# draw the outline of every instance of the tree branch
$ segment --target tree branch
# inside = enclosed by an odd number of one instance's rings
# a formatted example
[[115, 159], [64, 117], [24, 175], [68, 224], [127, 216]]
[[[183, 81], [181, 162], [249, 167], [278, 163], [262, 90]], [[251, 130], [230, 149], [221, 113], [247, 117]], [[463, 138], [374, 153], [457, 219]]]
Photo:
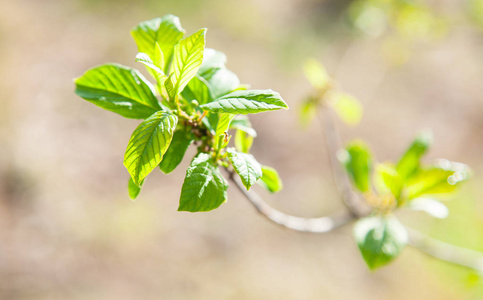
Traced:
[[419, 232], [411, 228], [407, 228], [409, 235], [409, 243], [410, 245], [431, 256], [450, 263], [461, 266], [478, 271], [478, 272], [483, 273], [483, 253], [481, 252], [459, 247], [434, 239]]
[[238, 189], [255, 208], [259, 213], [271, 221], [279, 225], [299, 232], [316, 233], [326, 233], [351, 222], [356, 219], [353, 215], [348, 213], [330, 216], [315, 218], [310, 218], [298, 217], [286, 214], [273, 208], [262, 199], [259, 195], [252, 191], [248, 192], [242, 184], [242, 183], [235, 179], [233, 171], [229, 171], [229, 178], [235, 185]]
[[337, 152], [342, 148], [341, 143], [335, 124], [329, 111], [322, 106], [322, 112], [319, 111], [318, 116], [322, 124], [325, 139], [333, 177], [336, 186], [342, 199], [342, 201], [349, 211], [354, 217], [360, 217], [368, 214], [369, 212], [367, 208], [360, 202], [356, 194], [353, 192], [351, 184], [347, 176], [337, 158]]

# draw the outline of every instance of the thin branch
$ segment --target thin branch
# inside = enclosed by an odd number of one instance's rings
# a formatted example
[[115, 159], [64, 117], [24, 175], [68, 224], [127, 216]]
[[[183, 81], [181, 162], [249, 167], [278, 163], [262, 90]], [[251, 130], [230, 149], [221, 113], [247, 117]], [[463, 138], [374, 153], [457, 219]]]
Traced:
[[343, 169], [337, 158], [337, 153], [341, 148], [341, 142], [331, 115], [329, 111], [322, 106], [322, 111], [319, 110], [318, 116], [322, 123], [323, 130], [331, 166], [332, 174], [334, 181], [344, 204], [352, 215], [355, 217], [360, 217], [368, 213], [367, 209], [361, 203], [353, 191], [349, 179]]
[[250, 203], [255, 207], [259, 213], [271, 221], [279, 225], [299, 232], [316, 233], [326, 233], [351, 222], [356, 218], [352, 214], [347, 213], [338, 215], [315, 218], [310, 218], [298, 217], [286, 214], [273, 208], [262, 199], [259, 195], [252, 191], [248, 192], [242, 184], [242, 183], [235, 179], [233, 171], [229, 171], [229, 178]]
[[419, 232], [413, 229], [407, 228], [409, 235], [409, 244], [414, 247], [431, 256], [450, 263], [472, 269], [477, 271], [483, 274], [483, 253], [481, 252], [459, 247], [434, 239]]

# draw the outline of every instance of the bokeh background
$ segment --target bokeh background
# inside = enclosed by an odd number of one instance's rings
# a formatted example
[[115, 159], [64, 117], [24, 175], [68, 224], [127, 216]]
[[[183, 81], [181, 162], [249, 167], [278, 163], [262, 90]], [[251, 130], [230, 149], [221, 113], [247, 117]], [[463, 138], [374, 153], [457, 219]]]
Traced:
[[338, 122], [343, 142], [359, 136], [370, 144], [379, 161], [396, 160], [419, 130], [432, 127], [436, 139], [427, 161], [442, 157], [466, 163], [476, 172], [474, 178], [446, 203], [452, 212], [446, 220], [436, 220], [422, 213], [403, 211], [399, 213], [405, 223], [444, 241], [483, 252], [483, 158], [483, 0], [382, 0], [262, 0], [205, 0], [107, 1], [87, 0], [0, 0], [0, 299], [72, 299], [390, 299], [483, 299], [483, 286], [477, 274], [431, 258], [409, 247], [394, 263], [374, 273], [367, 270], [351, 236], [351, 225], [324, 235], [301, 234], [280, 228], [263, 219], [234, 188], [229, 188], [229, 201], [213, 212], [190, 214], [175, 211], [188, 158], [170, 177], [157, 172], [150, 175], [138, 199], [132, 202], [127, 193], [128, 174], [122, 164], [126, 144], [138, 122], [104, 111], [74, 95], [73, 79], [94, 65], [112, 61], [144, 69], [133, 61], [137, 49], [128, 32], [138, 22], [171, 13], [179, 16], [189, 34], [202, 27], [208, 27], [207, 46], [227, 53], [228, 67], [254, 88], [271, 88], [281, 93], [292, 109], [252, 116], [252, 123], [259, 133], [252, 151], [261, 163], [277, 168], [284, 181], [284, 190], [276, 195], [263, 194], [275, 208], [301, 216], [323, 216], [342, 208], [331, 175], [319, 122], [304, 130], [298, 122], [297, 107], [311, 90], [302, 72], [302, 63], [310, 56], [322, 61], [344, 90], [360, 99], [366, 110], [360, 126], [350, 128]]

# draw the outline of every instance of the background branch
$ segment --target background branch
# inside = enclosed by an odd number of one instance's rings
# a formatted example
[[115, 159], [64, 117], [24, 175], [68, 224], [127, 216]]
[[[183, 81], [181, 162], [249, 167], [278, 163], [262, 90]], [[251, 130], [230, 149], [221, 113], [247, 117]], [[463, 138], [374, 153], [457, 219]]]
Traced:
[[340, 138], [333, 119], [329, 110], [322, 106], [322, 109], [318, 110], [318, 116], [321, 121], [331, 167], [333, 179], [341, 197], [342, 201], [349, 211], [354, 217], [360, 217], [368, 214], [369, 212], [368, 208], [364, 206], [355, 193], [353, 192], [351, 184], [337, 157], [337, 152], [342, 148]]
[[459, 247], [434, 239], [411, 228], [407, 228], [409, 235], [409, 244], [414, 247], [431, 256], [450, 263], [458, 265], [478, 271], [479, 273], [483, 273], [483, 253], [480, 252]]

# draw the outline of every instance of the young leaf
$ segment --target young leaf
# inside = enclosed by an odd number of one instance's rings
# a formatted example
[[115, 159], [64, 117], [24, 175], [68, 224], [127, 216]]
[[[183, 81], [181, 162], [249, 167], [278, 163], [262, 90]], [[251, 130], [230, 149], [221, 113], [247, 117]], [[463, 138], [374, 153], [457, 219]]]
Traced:
[[161, 109], [160, 105], [153, 93], [152, 88], [147, 80], [136, 70], [116, 64], [107, 64], [90, 69], [75, 80], [76, 88], [76, 94], [86, 100], [98, 106], [121, 115], [128, 118], [140, 119], [144, 119]]
[[376, 187], [380, 194], [391, 193], [397, 200], [400, 196], [403, 185], [400, 177], [394, 166], [387, 164], [377, 164], [375, 168], [374, 179], [375, 188]]
[[249, 90], [247, 91], [243, 90], [234, 92], [217, 99], [213, 102], [202, 105], [200, 108], [212, 112], [222, 112], [236, 114], [243, 114], [256, 113], [281, 109], [288, 109], [287, 105], [283, 100], [278, 93], [271, 90]]
[[[136, 27], [132, 29], [131, 33], [138, 47], [138, 51], [145, 53], [154, 61], [157, 54], [156, 42], [159, 46], [159, 48], [163, 54], [164, 58], [163, 66], [167, 67], [172, 56], [173, 48], [183, 36], [185, 32], [181, 25], [178, 17], [171, 15], [166, 15], [166, 16], [142, 22]], [[166, 74], [166, 68], [164, 70]]]
[[307, 127], [312, 120], [316, 117], [317, 113], [317, 107], [318, 103], [317, 99], [311, 97], [307, 99], [301, 104], [301, 105], [299, 109], [299, 118], [300, 122], [303, 127]]
[[205, 38], [206, 30], [205, 28], [180, 41], [174, 48], [173, 64], [174, 74], [173, 80], [175, 93], [181, 92], [192, 78], [195, 76], [202, 62], [205, 43]]
[[243, 153], [249, 153], [249, 151], [253, 143], [253, 137], [240, 130], [237, 130], [235, 137], [235, 146], [237, 150]]
[[159, 77], [155, 74], [159, 74], [165, 76], [164, 72], [162, 69], [155, 65], [155, 64], [149, 56], [145, 53], [139, 52], [136, 56], [135, 61], [144, 64], [147, 68], [148, 66], [148, 70], [156, 80]]
[[244, 132], [253, 137], [256, 137], [257, 135], [256, 131], [253, 129], [251, 124], [247, 116], [245, 115], [237, 115], [232, 121], [230, 124], [230, 129], [236, 129]]
[[275, 193], [279, 191], [283, 188], [283, 185], [277, 171], [273, 168], [267, 166], [263, 166], [261, 167], [262, 171], [262, 176], [258, 182], [257, 183], [272, 193]]
[[412, 200], [409, 204], [410, 209], [419, 211], [423, 211], [436, 218], [443, 219], [449, 215], [449, 211], [446, 205], [432, 198], [421, 197]]
[[370, 188], [370, 175], [372, 163], [371, 153], [367, 145], [362, 141], [354, 141], [347, 146], [345, 151], [340, 153], [339, 158], [344, 165], [349, 175], [353, 182], [356, 186], [361, 192], [367, 192]]
[[234, 73], [224, 68], [217, 70], [209, 76], [204, 77], [208, 82], [213, 92], [214, 100], [221, 97], [234, 91], [240, 86], [240, 82], [238, 76]]
[[190, 131], [179, 129], [174, 134], [171, 142], [169, 147], [164, 156], [159, 166], [162, 172], [168, 174], [172, 172], [181, 162], [189, 146], [193, 141], [193, 137]]
[[181, 193], [178, 211], [185, 211], [194, 212], [209, 211], [217, 208], [227, 200], [227, 191], [228, 185], [218, 169], [211, 160], [210, 154], [200, 153], [192, 162], [190, 166], [187, 170]]
[[240, 153], [229, 147], [227, 150], [228, 157], [234, 168], [237, 173], [240, 177], [244, 186], [245, 186], [248, 191], [252, 185], [256, 183], [258, 179], [262, 176], [262, 170], [260, 165], [253, 156], [254, 155], [244, 153]]
[[406, 245], [408, 240], [408, 234], [406, 229], [395, 217], [389, 216], [374, 216], [359, 220], [354, 227], [354, 237], [362, 255], [369, 268], [372, 270], [387, 264], [397, 257], [402, 251]]
[[219, 118], [216, 129], [215, 136], [218, 136], [223, 134], [229, 130], [230, 124], [235, 115], [229, 114], [221, 114], [221, 116]]
[[167, 78], [167, 77], [162, 69], [162, 67], [158, 67], [158, 65], [154, 62], [151, 59], [147, 54], [139, 52], [136, 56], [136, 57], [135, 61], [143, 64], [147, 67], [146, 68], [151, 75], [156, 81], [157, 86], [159, 94], [163, 94], [163, 89], [164, 83]]
[[346, 93], [337, 91], [332, 92], [328, 93], [329, 104], [331, 105], [339, 116], [346, 124], [351, 125], [357, 125], [360, 121], [362, 117], [362, 111], [363, 109], [361, 103], [357, 99], [350, 95]]
[[316, 60], [312, 58], [307, 60], [304, 65], [304, 72], [306, 77], [314, 88], [319, 89], [323, 89], [327, 88], [330, 84], [330, 77], [324, 67]]
[[137, 127], [133, 133], [129, 142], [124, 158], [124, 164], [131, 175], [134, 183], [138, 185], [152, 170], [158, 166], [161, 161], [171, 142], [178, 120], [177, 116], [165, 112], [159, 111], [148, 118]]
[[199, 74], [202, 76], [208, 72], [213, 69], [218, 69], [225, 68], [225, 66], [227, 59], [225, 54], [219, 51], [209, 48], [205, 48], [202, 63], [198, 71], [198, 75]]
[[213, 93], [211, 88], [207, 81], [203, 77], [196, 75], [188, 84], [182, 92], [182, 96], [188, 101], [196, 100], [200, 104], [204, 104], [210, 102], [214, 99]]
[[416, 138], [412, 143], [400, 160], [397, 165], [397, 170], [403, 180], [407, 179], [419, 168], [420, 162], [421, 157], [425, 154], [429, 147], [432, 141], [432, 136], [431, 132], [427, 131], [422, 131]]
[[129, 178], [128, 187], [128, 191], [129, 195], [132, 200], [135, 200], [139, 194], [141, 190], [141, 187], [143, 183], [143, 181], [141, 181], [139, 186], [134, 183], [131, 177]]
[[469, 178], [469, 169], [465, 164], [453, 163], [445, 160], [438, 165], [429, 168], [421, 169], [408, 180], [406, 190], [407, 195], [409, 200], [425, 195], [452, 193], [460, 184]]

